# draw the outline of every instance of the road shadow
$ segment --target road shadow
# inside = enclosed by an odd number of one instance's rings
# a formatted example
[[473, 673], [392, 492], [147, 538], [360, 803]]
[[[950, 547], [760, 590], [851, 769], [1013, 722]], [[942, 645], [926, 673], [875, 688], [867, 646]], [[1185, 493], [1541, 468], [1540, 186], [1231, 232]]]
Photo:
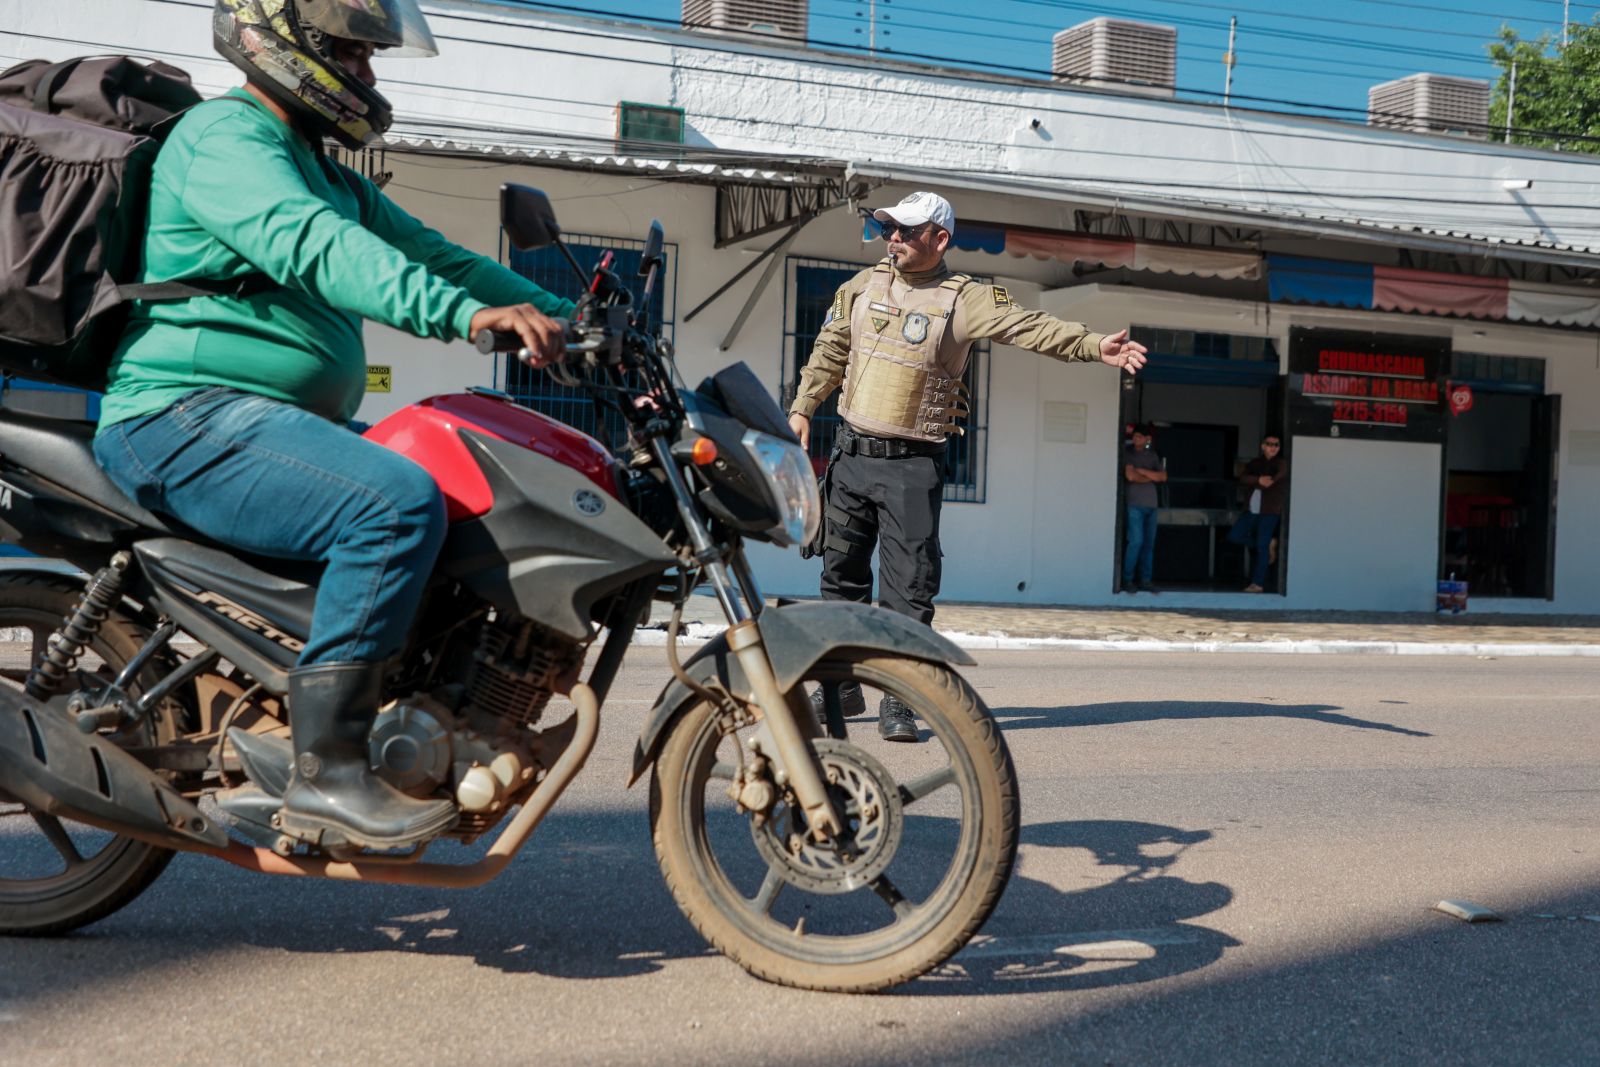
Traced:
[[1188, 921], [1219, 910], [1233, 900], [1233, 890], [1219, 882], [1190, 882], [1174, 873], [1187, 849], [1211, 839], [1213, 832], [1119, 819], [1033, 823], [1022, 828], [1023, 870], [1047, 860], [1041, 850], [1084, 850], [1093, 861], [1092, 876], [1104, 880], [1081, 889], [1065, 890], [1016, 871], [995, 914], [972, 944], [930, 975], [893, 991], [905, 996], [1031, 993], [1063, 989], [1084, 990], [1148, 982], [1201, 969], [1241, 943], [1227, 935]]
[[1432, 737], [1431, 733], [1338, 713], [1340, 708], [1330, 705], [1297, 705], [1250, 702], [1161, 701], [1132, 701], [1077, 705], [1067, 705], [1051, 708], [1009, 707], [993, 709], [993, 715], [1006, 732], [1029, 729], [1118, 725], [1151, 721], [1244, 718], [1282, 718], [1306, 720], [1336, 726], [1387, 732], [1413, 737]]
[[[1600, 1029], [1595, 1026], [1600, 994], [1600, 971], [1594, 965], [1600, 942], [1600, 882], [1491, 903], [1500, 909], [1504, 922], [1467, 924], [1426, 908], [1424, 896], [1411, 914], [1397, 916], [1384, 935], [1318, 938], [1263, 966], [1220, 968], [1202, 980], [1163, 984], [1130, 997], [1085, 1001], [1046, 1001], [1020, 1026], [975, 1029], [970, 1037], [947, 1041], [940, 1049], [940, 1067], [990, 1067], [995, 1064], [1046, 1063], [1274, 1067], [1285, 1064], [1397, 1064], [1448, 1067], [1537, 1067], [1600, 1064]], [[823, 1067], [831, 1061], [814, 1056], [794, 1058], [796, 1065]], [[863, 1066], [906, 1061], [866, 1057]]]
[[[88, 986], [136, 981], [145, 972], [245, 948], [323, 955], [379, 952], [467, 959], [500, 972], [579, 980], [643, 977], [663, 971], [671, 962], [717, 955], [683, 917], [662, 883], [641, 811], [551, 816], [524, 854], [495, 882], [470, 892], [370, 885], [254, 875], [201, 857], [179, 856], [161, 879], [134, 904], [93, 926], [56, 939], [0, 939], [0, 998], [46, 999]], [[1191, 883], [1172, 873], [1181, 852], [1211, 834], [1144, 822], [1059, 822], [1025, 825], [1023, 848], [1086, 850], [1098, 883], [1068, 892], [1017, 871], [979, 943], [928, 978], [901, 988], [910, 995], [965, 995], [1032, 991], [1048, 980], [1052, 988], [1091, 988], [1145, 981], [1203, 967], [1236, 942], [1186, 921], [1226, 906], [1233, 893], [1218, 883]], [[1107, 929], [1132, 933], [1110, 948], [1103, 945]], [[1098, 943], [1075, 957], [1071, 946], [1089, 941]], [[1090, 939], [1074, 931], [1101, 931]]]

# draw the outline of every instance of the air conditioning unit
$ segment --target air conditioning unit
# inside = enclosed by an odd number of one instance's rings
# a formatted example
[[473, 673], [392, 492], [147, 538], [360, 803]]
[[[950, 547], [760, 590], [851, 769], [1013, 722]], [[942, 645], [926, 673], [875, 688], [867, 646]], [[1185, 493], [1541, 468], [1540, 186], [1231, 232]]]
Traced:
[[1055, 80], [1166, 97], [1173, 97], [1175, 85], [1177, 30], [1172, 27], [1104, 17], [1098, 17], [1058, 32], [1053, 39], [1053, 76]]
[[807, 36], [808, 0], [682, 0], [682, 24], [686, 27], [776, 36], [804, 40]]
[[1368, 91], [1368, 121], [1370, 125], [1424, 132], [1450, 133], [1479, 138], [1487, 137], [1490, 85], [1487, 80], [1419, 73], [1407, 77], [1373, 86]]

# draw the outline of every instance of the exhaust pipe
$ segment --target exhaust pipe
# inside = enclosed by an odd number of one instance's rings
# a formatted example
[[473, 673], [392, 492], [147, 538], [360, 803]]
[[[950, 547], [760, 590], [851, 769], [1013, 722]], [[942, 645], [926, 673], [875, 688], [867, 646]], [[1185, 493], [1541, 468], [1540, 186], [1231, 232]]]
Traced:
[[228, 834], [160, 776], [102, 736], [82, 734], [66, 716], [15, 691], [0, 689], [0, 790], [40, 811], [180, 850], [223, 849], [229, 845]]

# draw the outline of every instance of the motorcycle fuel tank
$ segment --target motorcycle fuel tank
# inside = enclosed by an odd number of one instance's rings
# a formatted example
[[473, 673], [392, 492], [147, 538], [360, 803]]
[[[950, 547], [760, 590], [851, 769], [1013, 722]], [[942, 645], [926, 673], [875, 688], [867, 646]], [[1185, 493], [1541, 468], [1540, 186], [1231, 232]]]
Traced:
[[600, 442], [556, 420], [515, 403], [505, 396], [476, 391], [432, 397], [399, 410], [366, 431], [365, 438], [410, 458], [429, 472], [444, 493], [449, 521], [455, 523], [485, 515], [494, 507], [494, 495], [481, 466], [466, 448], [459, 431], [466, 429], [534, 451], [582, 474], [612, 497], [619, 497], [615, 460]]

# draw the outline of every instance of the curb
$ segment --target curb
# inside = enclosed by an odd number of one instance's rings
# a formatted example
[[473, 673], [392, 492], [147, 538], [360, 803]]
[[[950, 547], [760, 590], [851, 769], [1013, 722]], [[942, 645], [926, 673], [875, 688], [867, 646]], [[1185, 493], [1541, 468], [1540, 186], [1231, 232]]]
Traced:
[[[1112, 652], [1276, 654], [1332, 654], [1464, 656], [1481, 657], [1600, 657], [1600, 645], [1588, 644], [1430, 642], [1410, 641], [1293, 640], [1263, 641], [1180, 641], [1149, 639], [1122, 639], [1027, 638], [996, 634], [974, 634], [955, 631], [940, 631], [941, 635], [968, 651], [1011, 650], [1042, 650]], [[709, 624], [689, 623], [679, 641], [686, 645], [702, 645], [722, 632]], [[645, 646], [665, 646], [666, 630], [650, 628], [638, 631], [634, 643]]]
[[[1178, 641], [1147, 639], [1090, 639], [1014, 637], [1002, 634], [974, 634], [955, 631], [940, 631], [941, 635], [967, 651], [1016, 651], [1039, 650], [1139, 653], [1217, 653], [1248, 654], [1458, 656], [1502, 658], [1525, 657], [1600, 657], [1600, 644], [1574, 644], [1350, 641], [1330, 640], [1234, 641]], [[690, 646], [704, 645], [723, 631], [708, 624], [689, 623], [679, 643]], [[647, 647], [665, 647], [665, 628], [644, 628], [636, 633], [634, 644]], [[0, 642], [14, 642], [32, 639], [28, 630], [0, 628]]]

